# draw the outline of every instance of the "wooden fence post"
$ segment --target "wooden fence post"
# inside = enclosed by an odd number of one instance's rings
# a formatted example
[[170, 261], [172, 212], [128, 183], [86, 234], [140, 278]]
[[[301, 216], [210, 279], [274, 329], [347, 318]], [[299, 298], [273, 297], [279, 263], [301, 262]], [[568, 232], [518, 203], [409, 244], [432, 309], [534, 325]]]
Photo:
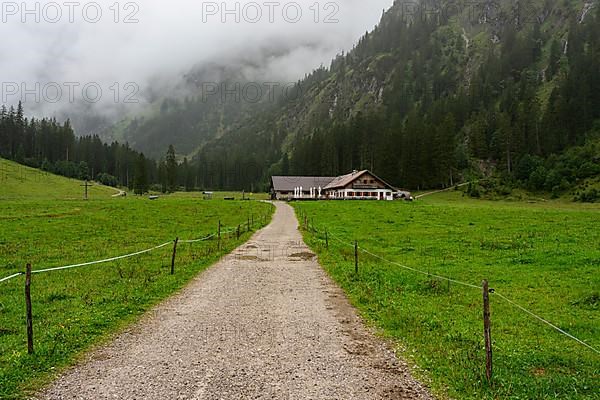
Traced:
[[492, 382], [492, 353], [491, 330], [490, 312], [489, 295], [489, 288], [488, 281], [484, 280], [482, 283], [483, 297], [483, 309], [484, 331], [485, 346], [486, 356], [486, 376], [489, 384], [493, 383]]
[[218, 247], [217, 245], [219, 252], [221, 248], [221, 222], [219, 219], [218, 224]]
[[359, 270], [358, 267], [358, 243], [355, 239], [355, 272], [357, 275]]
[[173, 249], [171, 267], [171, 275], [174, 275], [175, 270], [175, 265], [176, 253], [178, 241], [178, 236], [174, 241], [174, 245]]
[[26, 314], [27, 336], [27, 340], [28, 354], [34, 354], [33, 335], [32, 308], [30, 288], [31, 284], [31, 265], [29, 262], [26, 266], [25, 292], [26, 308]]

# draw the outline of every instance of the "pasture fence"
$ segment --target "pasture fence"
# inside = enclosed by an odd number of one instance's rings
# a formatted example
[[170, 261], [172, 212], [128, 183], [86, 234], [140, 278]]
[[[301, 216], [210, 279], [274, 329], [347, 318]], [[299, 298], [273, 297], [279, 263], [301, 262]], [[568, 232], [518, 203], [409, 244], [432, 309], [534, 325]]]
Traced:
[[[175, 262], [177, 246], [179, 240], [178, 236], [174, 241], [173, 251], [172, 255], [171, 268], [171, 272], [170, 270], [171, 275], [174, 275], [175, 271]], [[219, 228], [220, 226], [220, 220], [219, 222]]]
[[577, 342], [595, 353], [600, 354], [600, 350], [560, 328], [547, 320], [522, 306], [500, 293], [495, 288], [489, 288], [488, 280], [483, 280], [480, 286], [423, 270], [405, 265], [386, 258], [360, 246], [358, 240], [351, 241], [340, 237], [340, 236], [333, 234], [331, 228], [325, 227], [319, 228], [314, 224], [314, 220], [300, 207], [297, 211], [304, 230], [310, 233], [314, 233], [316, 238], [323, 241], [327, 250], [329, 250], [329, 238], [333, 239], [344, 246], [354, 249], [354, 255], [355, 273], [358, 277], [359, 271], [359, 252], [366, 254], [387, 264], [396, 266], [412, 272], [452, 283], [468, 288], [480, 290], [483, 294], [483, 313], [484, 337], [486, 356], [486, 376], [490, 385], [492, 381], [492, 347], [489, 296], [494, 295], [523, 312], [527, 315], [540, 321], [561, 334]]
[[[122, 255], [99, 260], [62, 266], [36, 270], [32, 270], [32, 264], [27, 262], [25, 271], [15, 273], [0, 279], [0, 283], [7, 282], [24, 275], [26, 277], [25, 284], [26, 317], [27, 325], [27, 346], [29, 355], [34, 353], [33, 336], [33, 324], [31, 296], [31, 289], [32, 275], [65, 270], [88, 266], [108, 263], [133, 257], [153, 252], [166, 246], [173, 245], [170, 269], [170, 274], [174, 276], [177, 253], [177, 244], [183, 243], [192, 245], [198, 243], [205, 242], [217, 238], [217, 250], [222, 251], [222, 239], [230, 239], [235, 238], [239, 240], [242, 234], [251, 232], [254, 227], [254, 216], [249, 216], [247, 220], [247, 230], [243, 231], [240, 224], [230, 229], [223, 229], [220, 219], [218, 222], [217, 230], [209, 235], [195, 239], [190, 239], [180, 240], [178, 236], [173, 240], [142, 250]], [[264, 214], [261, 219], [265, 224], [268, 219], [268, 215]]]

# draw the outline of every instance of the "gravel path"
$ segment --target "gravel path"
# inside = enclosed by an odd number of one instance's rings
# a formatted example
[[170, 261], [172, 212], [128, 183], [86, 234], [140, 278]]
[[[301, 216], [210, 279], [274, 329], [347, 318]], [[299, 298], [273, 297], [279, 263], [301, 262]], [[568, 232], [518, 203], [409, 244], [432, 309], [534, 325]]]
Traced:
[[111, 343], [94, 351], [79, 365], [68, 371], [39, 395], [40, 399], [270, 399], [431, 399], [426, 389], [411, 377], [404, 363], [397, 360], [391, 351], [365, 328], [339, 288], [328, 278], [302, 240], [292, 208], [285, 203], [276, 203], [277, 208], [272, 224], [254, 235], [250, 241], [195, 278], [184, 290], [155, 308], [140, 322], [121, 334]]

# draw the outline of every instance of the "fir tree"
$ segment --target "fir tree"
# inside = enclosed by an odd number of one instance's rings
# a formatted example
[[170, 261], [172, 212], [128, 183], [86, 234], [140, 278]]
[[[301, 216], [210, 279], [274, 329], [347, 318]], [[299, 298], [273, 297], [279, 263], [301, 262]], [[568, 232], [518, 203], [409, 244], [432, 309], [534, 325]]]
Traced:
[[139, 154], [135, 167], [134, 189], [134, 193], [138, 195], [142, 195], [148, 191], [148, 183], [147, 162], [145, 157], [143, 153]]
[[166, 162], [167, 184], [167, 189], [170, 193], [177, 191], [177, 164], [174, 146], [170, 145], [169, 146], [166, 157]]

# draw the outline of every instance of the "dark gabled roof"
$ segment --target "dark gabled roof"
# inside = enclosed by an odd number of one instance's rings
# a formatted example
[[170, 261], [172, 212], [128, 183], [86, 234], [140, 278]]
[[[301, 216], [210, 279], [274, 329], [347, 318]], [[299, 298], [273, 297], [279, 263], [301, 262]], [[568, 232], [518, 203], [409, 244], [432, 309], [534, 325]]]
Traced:
[[335, 189], [339, 188], [344, 187], [354, 180], [358, 178], [368, 171], [364, 170], [362, 171], [355, 171], [349, 174], [339, 176], [332, 180], [324, 189]]
[[364, 170], [360, 171], [355, 171], [351, 173], [346, 175], [340, 176], [332, 180], [325, 188], [327, 190], [331, 190], [336, 189], [343, 188], [366, 173], [368, 173], [385, 185], [389, 189], [394, 191], [398, 190], [396, 188], [390, 185], [382, 179], [377, 176], [368, 170]]
[[310, 177], [288, 176], [272, 176], [272, 186], [275, 191], [282, 191], [291, 192], [298, 187], [302, 187], [304, 191], [308, 191], [311, 188], [324, 188], [335, 178], [333, 177]]

